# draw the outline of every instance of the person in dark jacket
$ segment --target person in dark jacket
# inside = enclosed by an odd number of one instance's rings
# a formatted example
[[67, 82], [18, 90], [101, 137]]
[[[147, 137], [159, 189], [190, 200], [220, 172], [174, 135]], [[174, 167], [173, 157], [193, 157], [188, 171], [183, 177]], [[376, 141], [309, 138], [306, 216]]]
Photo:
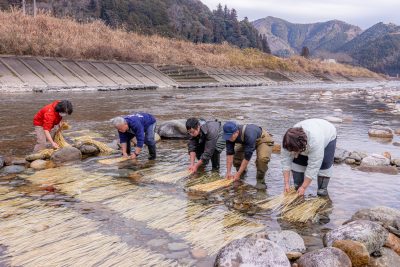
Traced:
[[[256, 161], [257, 173], [256, 177], [257, 179], [257, 183], [256, 187], [260, 189], [266, 189], [265, 179], [265, 175], [268, 169], [268, 164], [270, 160], [272, 152], [272, 148], [274, 143], [270, 134], [257, 125], [251, 124], [239, 125], [231, 121], [227, 121], [223, 127], [225, 141], [226, 139], [227, 167], [226, 178], [240, 179], [246, 170], [254, 151], [256, 151], [257, 156]], [[236, 167], [237, 173], [233, 175], [231, 173], [232, 164]]]
[[37, 138], [36, 144], [34, 148], [34, 152], [38, 152], [41, 150], [51, 147], [58, 150], [59, 146], [53, 140], [56, 130], [55, 126], [59, 126], [59, 125], [63, 118], [67, 115], [71, 115], [73, 111], [73, 107], [71, 102], [67, 100], [63, 100], [61, 101], [57, 100], [45, 106], [36, 113], [33, 120], [33, 123], [35, 127], [35, 131]]
[[[190, 158], [190, 164], [189, 171], [193, 173], [197, 172], [198, 168], [203, 165], [203, 166], [207, 165], [211, 158], [212, 168], [214, 170], [218, 170], [220, 166], [220, 154], [225, 147], [225, 141], [223, 138], [223, 133], [221, 123], [217, 121], [208, 121], [200, 120], [196, 118], [189, 118], [186, 122], [186, 128], [188, 133], [191, 137], [188, 142], [188, 150]], [[195, 158], [199, 159], [197, 163], [195, 163]]]
[[[156, 159], [156, 147], [155, 134], [156, 120], [151, 114], [145, 113], [138, 113], [130, 115], [123, 117], [117, 117], [112, 120], [112, 123], [118, 131], [122, 150], [123, 156], [127, 157], [130, 156], [130, 158], [135, 159], [141, 152], [144, 144], [146, 144], [148, 148], [149, 152], [149, 160], [153, 160]], [[131, 140], [136, 136], [137, 144], [135, 150], [131, 155]]]

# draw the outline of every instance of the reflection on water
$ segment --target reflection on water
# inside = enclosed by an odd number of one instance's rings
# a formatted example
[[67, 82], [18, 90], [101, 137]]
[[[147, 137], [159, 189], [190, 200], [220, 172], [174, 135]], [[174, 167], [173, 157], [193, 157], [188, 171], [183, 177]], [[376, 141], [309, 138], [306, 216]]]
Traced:
[[[295, 229], [303, 235], [309, 250], [322, 246], [320, 237], [326, 229], [334, 227], [344, 222], [358, 209], [378, 205], [400, 208], [400, 198], [396, 190], [400, 185], [400, 180], [391, 175], [359, 172], [346, 165], [336, 165], [329, 187], [332, 209], [321, 217], [321, 223], [291, 224], [281, 220], [269, 212], [257, 209], [255, 202], [282, 193], [283, 187], [278, 155], [273, 155], [266, 178], [268, 189], [262, 192], [255, 189], [255, 167], [252, 161], [243, 184], [239, 183], [229, 190], [206, 197], [193, 198], [187, 195], [185, 188], [195, 184], [214, 180], [225, 173], [225, 155], [221, 159], [221, 170], [219, 174], [210, 172], [210, 166], [202, 173], [192, 177], [168, 176], [169, 172], [182, 174], [188, 163], [186, 142], [169, 140], [159, 143], [159, 157], [155, 163], [146, 162], [144, 154], [142, 161], [134, 162], [130, 161], [111, 166], [100, 164], [97, 158], [90, 158], [77, 165], [22, 175], [16, 179], [9, 180], [2, 178], [0, 185], [0, 209], [2, 220], [0, 224], [5, 234], [0, 237], [0, 264], [36, 266], [37, 262], [28, 260], [30, 250], [37, 251], [39, 256], [50, 249], [63, 256], [59, 260], [65, 263], [72, 262], [77, 255], [87, 255], [92, 258], [82, 264], [132, 262], [137, 265], [146, 265], [170, 266], [175, 264], [209, 266], [219, 248], [230, 241], [264, 229]], [[70, 138], [79, 135], [92, 135], [110, 142], [116, 138], [116, 133], [109, 124], [109, 120], [116, 115], [142, 111], [154, 114], [159, 122], [171, 119], [182, 119], [193, 116], [256, 123], [269, 130], [278, 143], [286, 129], [304, 118], [331, 116], [347, 117], [346, 121], [338, 126], [338, 147], [370, 153], [390, 152], [393, 157], [400, 157], [399, 149], [390, 142], [382, 143], [368, 138], [367, 131], [374, 120], [386, 120], [392, 128], [400, 128], [400, 117], [386, 112], [374, 112], [387, 109], [381, 102], [367, 101], [358, 96], [342, 95], [338, 92], [373, 86], [374, 85], [319, 85], [315, 87], [279, 88], [265, 87], [237, 89], [232, 88], [151, 91], [29, 94], [15, 95], [2, 95], [0, 102], [0, 154], [23, 156], [33, 148], [32, 117], [39, 108], [53, 99], [70, 99], [74, 105], [74, 114], [68, 119], [71, 125]], [[339, 93], [332, 99], [318, 99], [319, 92], [329, 90]], [[184, 93], [186, 99], [163, 98], [164, 95], [174, 95]], [[208, 256], [196, 258], [194, 251], [204, 251]], [[182, 247], [178, 249], [167, 245], [172, 242], [179, 243]], [[49, 263], [58, 264], [50, 252], [48, 256]], [[315, 194], [317, 184], [313, 183], [308, 193]], [[79, 240], [81, 247], [70, 247]], [[85, 242], [90, 238], [96, 241], [97, 245], [92, 242]], [[340, 115], [335, 109], [342, 109]], [[400, 141], [397, 135], [393, 141]], [[25, 239], [33, 240], [28, 244]], [[23, 244], [28, 246], [21, 250]], [[141, 257], [146, 260], [137, 261]]]

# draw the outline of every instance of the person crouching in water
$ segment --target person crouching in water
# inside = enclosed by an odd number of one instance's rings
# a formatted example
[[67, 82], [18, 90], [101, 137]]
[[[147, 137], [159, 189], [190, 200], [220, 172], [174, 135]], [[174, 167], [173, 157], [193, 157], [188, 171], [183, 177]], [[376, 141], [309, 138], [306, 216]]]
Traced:
[[289, 183], [290, 175], [292, 172], [295, 188], [299, 195], [303, 195], [310, 184], [314, 180], [318, 179], [318, 189], [317, 194], [321, 196], [328, 196], [327, 189], [332, 172], [337, 135], [336, 129], [334, 125], [327, 121], [322, 119], [308, 119], [298, 123], [292, 128], [288, 129], [283, 138], [282, 164], [285, 188], [285, 192], [290, 192], [290, 187]]
[[[130, 115], [123, 117], [115, 117], [112, 121], [113, 126], [118, 130], [121, 146], [123, 156], [126, 157], [130, 156], [131, 159], [135, 159], [141, 152], [144, 144], [146, 144], [148, 148], [149, 154], [149, 160], [156, 160], [156, 147], [155, 134], [156, 120], [151, 114], [145, 113], [138, 113]], [[131, 140], [136, 137], [137, 144], [133, 153], [131, 153]]]
[[[208, 121], [200, 120], [196, 118], [189, 118], [186, 122], [186, 128], [190, 136], [191, 136], [188, 142], [188, 149], [190, 160], [190, 164], [189, 171], [192, 173], [196, 173], [199, 167], [207, 165], [211, 158], [212, 168], [214, 170], [219, 170], [220, 166], [220, 154], [225, 147], [225, 141], [223, 138], [223, 132], [221, 122], [215, 121]], [[195, 158], [199, 159], [197, 163], [195, 163]]]
[[45, 106], [37, 112], [33, 119], [33, 123], [35, 127], [35, 131], [37, 139], [36, 144], [34, 148], [34, 152], [38, 152], [44, 149], [52, 147], [52, 148], [57, 149], [60, 147], [55, 143], [53, 139], [56, 131], [55, 126], [59, 126], [62, 119], [67, 115], [71, 115], [73, 111], [73, 107], [71, 102], [67, 100], [63, 100], [61, 101], [57, 100], [52, 103]]
[[[256, 150], [257, 157], [256, 162], [257, 173], [256, 178], [257, 180], [256, 189], [266, 189], [265, 179], [265, 175], [268, 169], [268, 164], [270, 160], [272, 152], [272, 148], [274, 143], [270, 134], [257, 125], [252, 124], [238, 125], [235, 122], [229, 121], [223, 125], [224, 139], [226, 140], [227, 168], [226, 178], [232, 178], [236, 180], [242, 176], [246, 170], [253, 153]], [[231, 175], [232, 164], [236, 167], [237, 171], [236, 175]]]

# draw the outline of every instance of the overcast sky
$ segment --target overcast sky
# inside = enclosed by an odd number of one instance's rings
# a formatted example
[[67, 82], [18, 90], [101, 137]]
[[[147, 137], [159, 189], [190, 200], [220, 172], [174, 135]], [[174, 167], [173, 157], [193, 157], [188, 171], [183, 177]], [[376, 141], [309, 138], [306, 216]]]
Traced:
[[240, 20], [246, 16], [252, 21], [261, 18], [272, 16], [284, 19], [290, 22], [299, 23], [308, 23], [325, 21], [334, 19], [338, 19], [365, 29], [379, 22], [389, 23], [390, 22], [400, 25], [400, 0], [228, 0], [200, 0], [211, 9], [215, 9], [218, 4], [226, 5], [230, 8], [234, 8], [237, 10]]

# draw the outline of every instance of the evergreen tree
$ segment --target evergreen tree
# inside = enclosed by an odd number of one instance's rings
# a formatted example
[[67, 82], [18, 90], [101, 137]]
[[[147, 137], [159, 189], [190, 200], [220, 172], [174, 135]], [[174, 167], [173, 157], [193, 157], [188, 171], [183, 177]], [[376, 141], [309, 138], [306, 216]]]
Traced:
[[302, 48], [301, 55], [301, 56], [305, 58], [309, 58], [310, 54], [309, 50], [307, 46], [305, 46]]

